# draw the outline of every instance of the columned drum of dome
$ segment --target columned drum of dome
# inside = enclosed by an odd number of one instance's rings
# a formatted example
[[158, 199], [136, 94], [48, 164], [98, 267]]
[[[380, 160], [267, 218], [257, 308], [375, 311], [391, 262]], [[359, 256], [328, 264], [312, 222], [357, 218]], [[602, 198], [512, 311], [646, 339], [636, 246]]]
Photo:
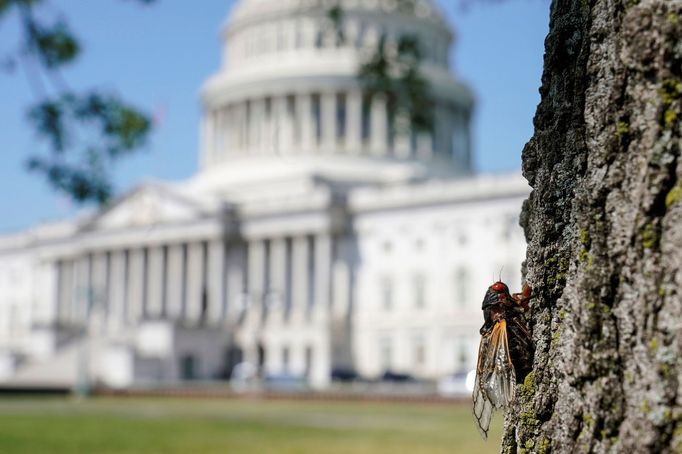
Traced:
[[[221, 69], [205, 83], [202, 92], [204, 115], [202, 133], [201, 168], [208, 171], [225, 165], [234, 168], [236, 162], [266, 156], [313, 162], [320, 156], [345, 159], [357, 164], [367, 159], [390, 161], [408, 166], [419, 162], [429, 172], [457, 174], [468, 174], [472, 171], [469, 122], [474, 101], [470, 91], [451, 74], [448, 64], [448, 53], [454, 37], [433, 3], [427, 0], [407, 2], [342, 0], [343, 16], [339, 32], [329, 18], [329, 2], [310, 0], [246, 0], [238, 3], [222, 31], [223, 55]], [[407, 124], [398, 131], [391, 124], [392, 116], [383, 97], [364, 94], [357, 76], [359, 68], [383, 42], [388, 52], [393, 51], [400, 36], [413, 36], [418, 39], [423, 57], [421, 67], [433, 95], [434, 133], [416, 131]]]

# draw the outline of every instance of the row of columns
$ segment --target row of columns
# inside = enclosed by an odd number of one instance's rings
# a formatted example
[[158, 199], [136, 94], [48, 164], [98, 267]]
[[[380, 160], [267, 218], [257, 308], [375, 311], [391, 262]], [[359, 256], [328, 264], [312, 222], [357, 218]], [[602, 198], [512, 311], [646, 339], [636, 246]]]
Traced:
[[[463, 143], [468, 147], [468, 123], [456, 120], [464, 115], [445, 105], [438, 107], [435, 112], [435, 134], [412, 131], [409, 118], [398, 114], [394, 120], [395, 128], [390, 127], [390, 117], [385, 96], [365, 97], [359, 89], [346, 92], [325, 92], [321, 94], [284, 95], [250, 100], [207, 111], [203, 121], [203, 163], [205, 167], [238, 156], [313, 154], [367, 154], [380, 157], [389, 156], [405, 159], [415, 158], [429, 160], [434, 152], [452, 157], [454, 143]], [[462, 152], [468, 153], [468, 148]]]
[[313, 307], [327, 308], [329, 301], [331, 280], [332, 243], [329, 234], [289, 238], [261, 239], [232, 243], [216, 240], [98, 252], [61, 260], [57, 264], [57, 318], [64, 323], [83, 324], [90, 314], [97, 314], [105, 320], [105, 325], [113, 330], [134, 324], [143, 319], [171, 319], [190, 323], [236, 321], [251, 312], [265, 316], [268, 308], [278, 306], [285, 308], [286, 318], [309, 316]]
[[332, 257], [332, 246], [331, 237], [325, 234], [310, 236], [300, 236], [288, 239], [284, 238], [251, 241], [248, 245], [247, 275], [245, 292], [246, 302], [252, 322], [258, 324], [274, 318], [280, 321], [294, 319], [298, 321], [310, 319], [316, 308], [325, 313], [330, 304]]
[[[319, 17], [302, 17], [292, 20], [269, 21], [232, 33], [226, 43], [226, 61], [237, 67], [250, 59], [274, 53], [279, 53], [296, 50], [341, 48], [372, 49], [377, 47], [383, 34], [387, 37], [386, 42], [387, 47], [396, 45], [400, 36], [406, 33], [398, 27], [391, 29], [386, 26], [346, 17], [341, 26], [341, 36], [325, 16]], [[422, 54], [425, 61], [443, 66], [447, 64], [447, 56], [449, 45], [448, 36], [441, 34], [422, 34], [419, 41], [423, 43]]]

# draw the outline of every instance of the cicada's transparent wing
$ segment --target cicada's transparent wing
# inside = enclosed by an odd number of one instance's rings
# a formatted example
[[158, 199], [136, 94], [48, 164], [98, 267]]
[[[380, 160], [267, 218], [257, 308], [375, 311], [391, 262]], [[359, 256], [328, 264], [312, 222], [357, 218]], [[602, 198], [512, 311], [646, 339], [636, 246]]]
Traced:
[[491, 331], [482, 336], [479, 351], [476, 376], [473, 395], [474, 406], [473, 410], [478, 429], [484, 439], [487, 439], [490, 421], [494, 409], [505, 407], [510, 404], [514, 397], [515, 375], [514, 369], [510, 358], [508, 340], [506, 328], [506, 322], [503, 320], [496, 323]]
[[491, 402], [483, 391], [482, 382], [482, 377], [484, 373], [486, 353], [490, 344], [490, 334], [481, 336], [479, 348], [478, 360], [476, 372], [476, 376], [473, 393], [473, 413], [477, 428], [483, 439], [487, 440], [490, 423], [493, 411], [493, 406]]

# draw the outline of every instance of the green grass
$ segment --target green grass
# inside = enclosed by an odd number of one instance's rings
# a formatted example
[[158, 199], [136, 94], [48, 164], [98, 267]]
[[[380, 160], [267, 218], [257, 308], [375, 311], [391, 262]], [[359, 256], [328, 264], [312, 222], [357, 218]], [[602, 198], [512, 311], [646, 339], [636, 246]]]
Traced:
[[96, 398], [83, 401], [67, 398], [1, 398], [0, 403], [0, 453], [161, 453], [165, 454], [178, 453], [296, 454], [301, 453], [366, 454], [475, 453], [498, 452], [501, 429], [501, 418], [497, 418], [489, 441], [483, 442], [475, 428], [469, 407], [457, 404], [444, 405], [344, 402], [318, 402], [208, 399], [204, 400], [145, 398]]

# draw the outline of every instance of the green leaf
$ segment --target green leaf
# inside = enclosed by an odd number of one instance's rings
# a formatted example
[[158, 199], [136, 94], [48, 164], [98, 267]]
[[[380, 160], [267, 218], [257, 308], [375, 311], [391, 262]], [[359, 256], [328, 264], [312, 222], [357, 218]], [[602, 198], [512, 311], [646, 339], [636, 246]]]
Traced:
[[56, 101], [46, 101], [38, 104], [29, 110], [29, 120], [33, 123], [38, 135], [50, 141], [51, 145], [55, 152], [62, 152], [68, 143], [68, 133], [64, 118], [64, 113], [63, 111], [64, 105], [63, 101], [58, 100]]
[[[360, 67], [358, 77], [364, 88], [371, 95], [382, 94], [387, 97], [389, 112], [406, 112], [410, 120], [410, 125], [415, 131], [433, 132], [434, 123], [433, 103], [428, 81], [423, 77], [420, 70], [421, 54], [420, 40], [414, 35], [406, 35], [399, 38], [397, 44], [397, 53], [389, 55], [385, 50], [385, 37], [381, 38], [376, 50], [369, 60]], [[392, 122], [398, 116], [393, 115]]]
[[11, 1], [9, 0], [0, 0], [0, 17], [6, 12], [11, 4]]
[[60, 22], [49, 28], [44, 28], [34, 23], [33, 31], [30, 35], [32, 42], [36, 51], [47, 68], [55, 68], [66, 64], [73, 61], [77, 56], [80, 50], [79, 44], [64, 22]]
[[[110, 197], [112, 190], [108, 169], [115, 159], [144, 145], [151, 129], [151, 122], [146, 114], [127, 104], [116, 96], [94, 92], [83, 94], [68, 93], [56, 98], [39, 103], [30, 110], [29, 118], [33, 124], [39, 136], [48, 142], [51, 152], [46, 156], [33, 155], [27, 163], [30, 170], [44, 174], [53, 187], [66, 193], [79, 202], [91, 201], [102, 204]], [[90, 141], [83, 141], [82, 137], [87, 137]]]
[[65, 164], [58, 161], [47, 158], [39, 158], [35, 157], [28, 160], [28, 166], [29, 170], [42, 173], [46, 176], [49, 183], [57, 189], [68, 194], [75, 200], [80, 203], [91, 201], [101, 204], [106, 203], [110, 198], [112, 194], [112, 189], [108, 179], [97, 170], [87, 166], [80, 168], [77, 166]]

